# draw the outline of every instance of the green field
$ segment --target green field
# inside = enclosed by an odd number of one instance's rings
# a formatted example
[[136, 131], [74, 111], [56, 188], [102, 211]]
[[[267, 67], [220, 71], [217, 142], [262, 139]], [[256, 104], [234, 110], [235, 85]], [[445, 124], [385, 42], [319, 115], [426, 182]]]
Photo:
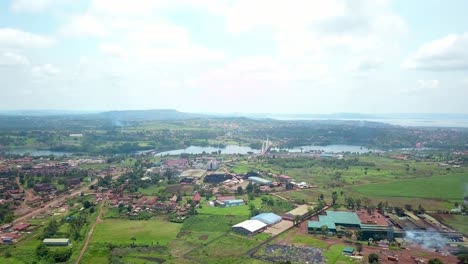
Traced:
[[324, 249], [328, 247], [328, 244], [323, 241], [316, 238], [310, 235], [294, 235], [291, 240], [291, 242], [295, 245], [308, 246], [318, 248], [322, 248]]
[[355, 263], [359, 263], [359, 261], [355, 261], [344, 255], [342, 255], [342, 252], [345, 247], [347, 247], [347, 245], [342, 245], [336, 244], [338, 245], [332, 245], [324, 254], [328, 264], [342, 264]]
[[166, 245], [175, 238], [182, 225], [161, 220], [136, 221], [108, 219], [97, 225], [92, 237], [91, 243], [108, 242], [116, 245], [127, 244], [133, 244], [131, 238], [134, 237], [136, 244], [144, 244], [151, 245], [152, 243], [162, 245]]
[[463, 189], [468, 180], [468, 175], [452, 174], [441, 176], [436, 176], [397, 181], [387, 183], [371, 184], [352, 188], [365, 196], [374, 197], [392, 197], [415, 198], [433, 198], [449, 200], [463, 200]]
[[198, 262], [205, 263], [249, 263], [250, 259], [246, 259], [245, 255], [249, 250], [259, 244], [263, 240], [256, 238], [252, 238], [231, 233], [225, 236], [224, 236], [205, 246], [200, 247], [189, 253], [188, 257]]

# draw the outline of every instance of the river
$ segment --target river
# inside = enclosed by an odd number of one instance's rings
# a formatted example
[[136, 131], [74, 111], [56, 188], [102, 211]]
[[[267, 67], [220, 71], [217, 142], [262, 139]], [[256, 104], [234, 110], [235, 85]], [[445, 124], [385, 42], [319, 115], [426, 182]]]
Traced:
[[[187, 148], [161, 152], [156, 154], [157, 156], [174, 155], [179, 155], [185, 153], [190, 154], [194, 154], [211, 153], [216, 151], [221, 150], [221, 154], [248, 154], [249, 152], [258, 153], [261, 151], [258, 149], [253, 149], [249, 147], [244, 146], [232, 145], [228, 145], [223, 148], [210, 147], [192, 146]], [[327, 153], [340, 153], [344, 152], [359, 153], [365, 153], [376, 150], [369, 149], [364, 147], [352, 145], [329, 145], [327, 146], [304, 146], [287, 149], [280, 149], [282, 151], [293, 152], [320, 151]], [[278, 149], [274, 148], [273, 150], [281, 151]]]

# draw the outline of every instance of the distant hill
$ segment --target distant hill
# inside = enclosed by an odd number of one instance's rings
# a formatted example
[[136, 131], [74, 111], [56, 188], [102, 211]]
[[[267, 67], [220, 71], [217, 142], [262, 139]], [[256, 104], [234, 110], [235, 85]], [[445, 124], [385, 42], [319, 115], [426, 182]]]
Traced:
[[132, 110], [112, 111], [104, 112], [96, 114], [95, 115], [102, 118], [121, 121], [141, 121], [164, 120], [179, 120], [199, 118], [203, 118], [210, 117], [209, 115], [190, 113], [180, 112], [176, 110], [170, 109], [158, 109], [156, 110]]

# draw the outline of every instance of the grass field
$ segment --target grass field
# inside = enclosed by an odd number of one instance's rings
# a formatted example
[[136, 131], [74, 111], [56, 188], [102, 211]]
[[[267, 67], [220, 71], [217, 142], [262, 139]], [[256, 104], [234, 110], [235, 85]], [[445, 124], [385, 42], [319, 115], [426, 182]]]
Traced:
[[355, 187], [353, 189], [362, 194], [371, 197], [375, 196], [379, 197], [395, 197], [418, 198], [434, 198], [452, 200], [463, 200], [463, 189], [468, 179], [468, 175], [449, 174], [442, 176], [436, 176], [397, 181], [387, 183], [371, 184], [363, 186]]
[[323, 249], [328, 247], [328, 244], [323, 241], [316, 238], [310, 235], [294, 235], [291, 240], [291, 242], [295, 245], [308, 246], [317, 248], [321, 248]]
[[[250, 263], [248, 262], [242, 262], [240, 258], [245, 258], [245, 255], [249, 249], [250, 249], [261, 243], [261, 240], [231, 233], [218, 239], [208, 245], [198, 248], [188, 254], [188, 257], [192, 258], [197, 261], [203, 263]], [[249, 259], [244, 259], [245, 261], [249, 261]]]
[[175, 239], [182, 225], [161, 220], [136, 221], [122, 220], [108, 219], [102, 223], [98, 224], [91, 239], [91, 243], [108, 242], [116, 245], [125, 244], [132, 244], [132, 237], [136, 238], [135, 243], [138, 244], [142, 244], [151, 245], [152, 243], [162, 245], [167, 245], [171, 240]]
[[342, 252], [345, 247], [348, 247], [345, 245], [336, 244], [338, 245], [332, 245], [324, 254], [328, 264], [342, 264], [355, 263], [359, 263], [358, 261], [354, 261], [348, 257], [344, 255], [342, 255]]

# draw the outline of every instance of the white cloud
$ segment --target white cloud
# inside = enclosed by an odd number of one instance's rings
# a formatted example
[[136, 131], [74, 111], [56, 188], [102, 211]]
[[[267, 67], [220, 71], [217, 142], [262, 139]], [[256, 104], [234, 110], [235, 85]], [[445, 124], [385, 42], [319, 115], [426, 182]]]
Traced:
[[378, 68], [382, 67], [383, 63], [383, 60], [379, 58], [365, 57], [363, 58], [349, 61], [345, 66], [345, 67], [348, 71], [357, 72], [366, 72], [378, 69]]
[[41, 78], [45, 78], [54, 76], [58, 75], [61, 71], [56, 67], [50, 64], [43, 64], [45, 65], [35, 66], [33, 67], [31, 71], [33, 76], [36, 77]]
[[70, 19], [68, 23], [63, 26], [59, 29], [60, 33], [66, 36], [85, 37], [102, 37], [108, 34], [108, 30], [99, 18], [88, 14], [83, 15], [74, 16]]
[[440, 83], [439, 80], [418, 80], [417, 83], [422, 89], [427, 89], [431, 90], [436, 89], [438, 88]]
[[25, 57], [22, 55], [10, 52], [5, 52], [1, 54], [0, 55], [0, 66], [10, 66], [25, 65], [29, 65], [29, 60]]
[[55, 40], [49, 37], [43, 36], [28, 32], [10, 28], [0, 28], [0, 46], [4, 46], [16, 48], [20, 47], [23, 48], [42, 48], [49, 47], [54, 44]]
[[412, 55], [403, 62], [402, 67], [408, 69], [428, 70], [437, 71], [464, 70], [468, 69], [468, 33], [458, 35], [452, 34], [445, 37], [428, 42], [424, 44]]
[[11, 4], [11, 9], [15, 11], [35, 12], [42, 11], [50, 6], [56, 2], [58, 1], [56, 0], [14, 0]]
[[323, 64], [298, 63], [292, 64], [278, 61], [268, 56], [258, 56], [239, 59], [230, 63], [223, 68], [209, 72], [190, 82], [190, 85], [204, 87], [202, 86], [213, 84], [215, 86], [219, 84], [236, 83], [261, 82], [265, 84], [272, 82], [283, 82], [309, 80], [317, 80], [326, 76], [329, 70], [327, 65]]
[[99, 50], [106, 55], [108, 55], [112, 57], [118, 57], [122, 58], [127, 57], [128, 54], [127, 53], [120, 45], [108, 43], [104, 43], [99, 45]]

